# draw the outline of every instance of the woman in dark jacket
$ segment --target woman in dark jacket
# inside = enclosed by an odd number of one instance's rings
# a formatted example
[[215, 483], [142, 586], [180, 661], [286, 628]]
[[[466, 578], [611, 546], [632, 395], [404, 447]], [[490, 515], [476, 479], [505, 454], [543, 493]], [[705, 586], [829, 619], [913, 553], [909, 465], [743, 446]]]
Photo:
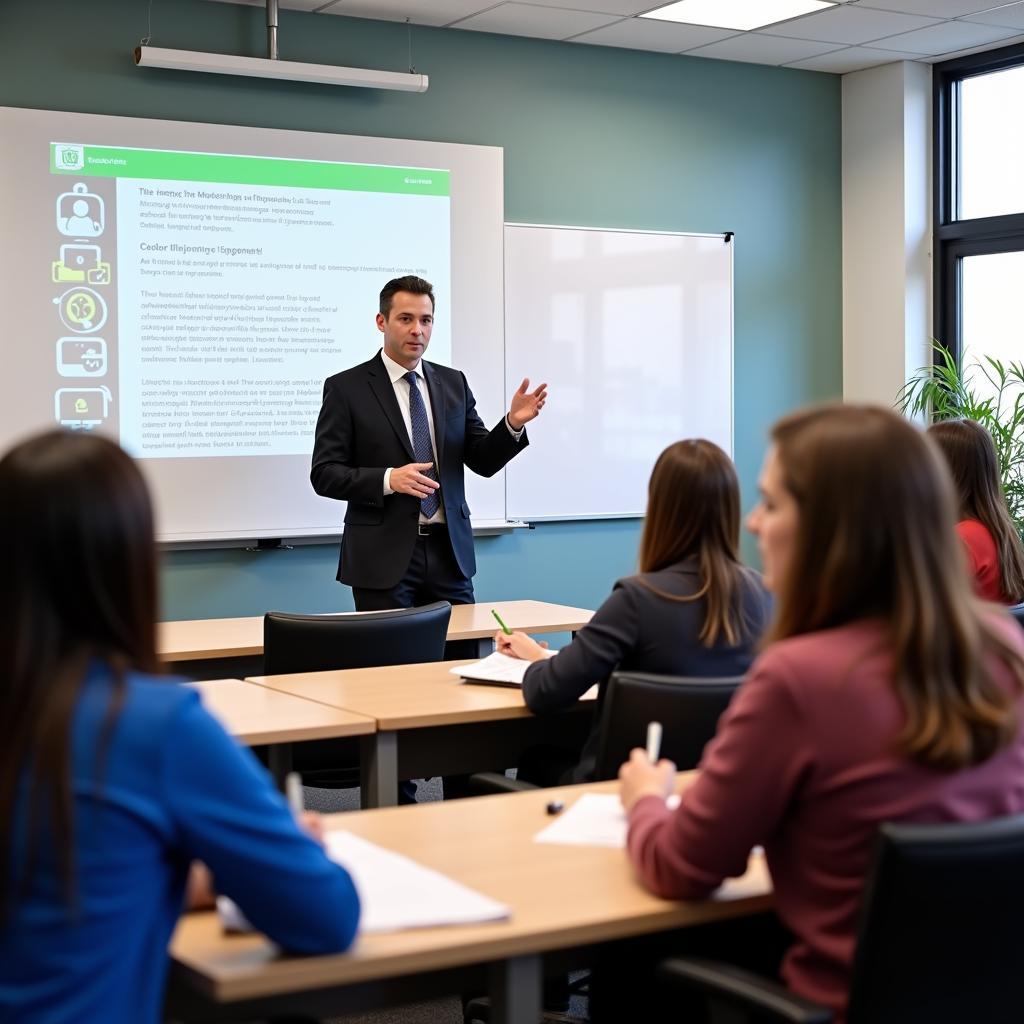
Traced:
[[[567, 709], [595, 683], [603, 683], [614, 669], [700, 677], [742, 676], [753, 661], [755, 647], [770, 617], [770, 600], [759, 575], [739, 561], [740, 496], [735, 469], [727, 455], [709, 440], [682, 440], [670, 446], [658, 457], [650, 481], [646, 520], [640, 548], [639, 574], [618, 581], [609, 597], [569, 645], [552, 657], [525, 633], [496, 634], [499, 652], [534, 662], [526, 671], [522, 691], [530, 709], [539, 714]], [[594, 764], [596, 735], [591, 733], [578, 765], [568, 751], [535, 751], [522, 764], [519, 776], [545, 785], [589, 780]]]

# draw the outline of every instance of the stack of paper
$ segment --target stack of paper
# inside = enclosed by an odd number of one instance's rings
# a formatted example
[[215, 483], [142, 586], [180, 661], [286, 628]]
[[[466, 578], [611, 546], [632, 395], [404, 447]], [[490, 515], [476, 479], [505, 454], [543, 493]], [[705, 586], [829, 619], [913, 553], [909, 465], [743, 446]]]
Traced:
[[[490, 922], [509, 919], [510, 908], [402, 855], [378, 846], [351, 833], [339, 831], [327, 833], [325, 847], [329, 857], [347, 869], [352, 878], [360, 898], [361, 908], [359, 932], [363, 934], [397, 931], [407, 929]], [[226, 896], [217, 898], [217, 910], [224, 928], [228, 931], [239, 932], [252, 931], [252, 926], [235, 903]]]

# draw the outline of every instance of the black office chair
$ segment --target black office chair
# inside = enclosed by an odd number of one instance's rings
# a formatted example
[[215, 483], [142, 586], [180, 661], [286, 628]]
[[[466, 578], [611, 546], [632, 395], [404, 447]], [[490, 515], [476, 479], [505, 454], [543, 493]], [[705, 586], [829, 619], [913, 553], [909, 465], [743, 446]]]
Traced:
[[[883, 825], [865, 888], [847, 1017], [848, 1024], [962, 1024], [973, 1021], [989, 1024], [1016, 1024], [1021, 1020], [1024, 989], [1019, 981], [1024, 903], [1021, 868], [1024, 863], [1024, 815], [971, 824]], [[664, 961], [657, 972], [664, 982], [703, 992], [730, 1020], [785, 1021], [795, 1024], [828, 1024], [833, 1018], [828, 1010], [795, 996], [779, 984], [719, 963], [677, 958]]]
[[264, 675], [270, 675], [418, 663], [442, 660], [451, 609], [449, 602], [439, 602], [415, 608], [319, 615], [303, 615], [269, 611], [264, 618]]
[[[624, 671], [612, 673], [605, 685], [601, 700], [594, 780], [616, 779], [620, 765], [628, 759], [631, 748], [646, 746], [647, 725], [652, 721], [659, 721], [664, 729], [660, 755], [675, 762], [680, 770], [696, 768], [706, 744], [714, 736], [718, 721], [742, 681], [742, 677], [683, 677]], [[470, 778], [471, 791], [476, 794], [519, 791], [537, 788], [532, 784], [493, 773], [478, 773]]]
[[1024, 628], [1024, 603], [1007, 608], [1012, 617]]
[[[707, 678], [681, 677], [624, 671], [617, 671], [610, 676], [601, 695], [595, 780], [613, 779], [633, 748], [645, 746], [648, 723], [659, 721], [663, 728], [661, 755], [675, 762], [681, 770], [696, 768], [705, 746], [715, 733], [718, 721], [742, 681], [742, 677]], [[489, 772], [474, 774], [470, 780], [470, 792], [475, 795], [531, 790], [539, 787], [531, 783]], [[490, 1020], [490, 1001], [477, 997], [464, 1006], [464, 1024]], [[589, 974], [575, 979], [569, 986], [569, 995], [584, 992]]]
[[[420, 663], [442, 660], [451, 609], [449, 602], [439, 602], [416, 608], [317, 615], [268, 612], [264, 618], [264, 674], [273, 675]], [[321, 788], [351, 788], [359, 785], [357, 743], [351, 740], [323, 740], [295, 744], [292, 755], [293, 766], [302, 776], [305, 785]]]

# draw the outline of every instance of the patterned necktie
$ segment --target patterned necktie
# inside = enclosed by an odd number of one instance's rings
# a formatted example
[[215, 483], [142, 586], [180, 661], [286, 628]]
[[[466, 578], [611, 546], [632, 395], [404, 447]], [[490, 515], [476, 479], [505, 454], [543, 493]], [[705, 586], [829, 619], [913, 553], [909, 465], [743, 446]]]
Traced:
[[[413, 446], [416, 461], [422, 463], [433, 463], [431, 469], [425, 471], [424, 475], [434, 480], [438, 480], [436, 463], [431, 444], [427, 415], [424, 402], [418, 387], [417, 374], [412, 370], [403, 375], [409, 386], [409, 401]], [[421, 500], [421, 511], [425, 518], [430, 519], [436, 514], [439, 508], [439, 488], [429, 496]]]

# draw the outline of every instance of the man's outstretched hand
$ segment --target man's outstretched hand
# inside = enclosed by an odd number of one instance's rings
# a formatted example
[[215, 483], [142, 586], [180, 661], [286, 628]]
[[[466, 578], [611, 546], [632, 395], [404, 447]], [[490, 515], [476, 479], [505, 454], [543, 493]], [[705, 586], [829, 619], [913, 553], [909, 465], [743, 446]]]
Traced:
[[530, 380], [526, 377], [512, 397], [508, 417], [508, 421], [513, 430], [518, 431], [528, 422], [536, 418], [544, 406], [547, 396], [547, 383], [542, 384], [532, 392], [528, 391]]

